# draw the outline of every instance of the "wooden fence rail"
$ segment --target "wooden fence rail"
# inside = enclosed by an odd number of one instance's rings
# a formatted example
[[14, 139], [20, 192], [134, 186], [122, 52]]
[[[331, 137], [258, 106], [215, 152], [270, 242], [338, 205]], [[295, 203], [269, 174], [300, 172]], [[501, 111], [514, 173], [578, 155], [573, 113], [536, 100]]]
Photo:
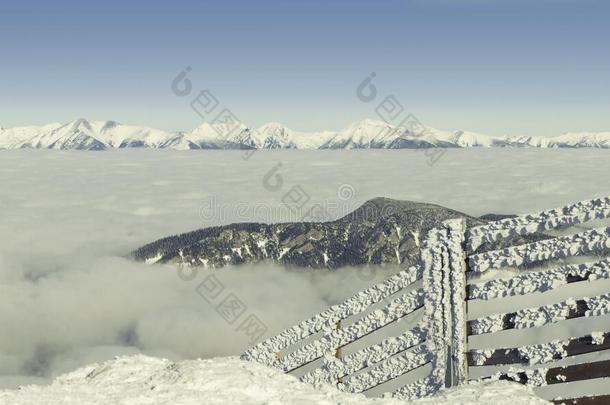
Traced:
[[563, 266], [546, 270], [515, 275], [510, 278], [503, 278], [491, 280], [483, 283], [472, 283], [467, 286], [467, 296], [469, 300], [481, 299], [485, 300], [504, 297], [547, 292], [569, 284], [586, 281], [592, 281], [604, 279], [610, 279], [610, 260], [606, 259], [601, 261]]
[[472, 228], [467, 232], [467, 244], [469, 251], [473, 252], [484, 242], [492, 243], [506, 237], [537, 233], [584, 223], [598, 219], [610, 218], [610, 196], [580, 202], [567, 206], [553, 209], [533, 214], [529, 214], [513, 218], [509, 218]]
[[[467, 352], [469, 366], [505, 365], [510, 364], [527, 364], [532, 365], [588, 353], [610, 349], [610, 332], [604, 333], [600, 332], [595, 334], [589, 334], [581, 337], [562, 340], [556, 340], [547, 343], [510, 348], [495, 349], [491, 351], [483, 349], [474, 349]], [[545, 356], [539, 354], [544, 352]]]
[[577, 398], [567, 399], [555, 399], [551, 401], [557, 405], [606, 405], [610, 404], [610, 395], [601, 395], [599, 396], [589, 396]]

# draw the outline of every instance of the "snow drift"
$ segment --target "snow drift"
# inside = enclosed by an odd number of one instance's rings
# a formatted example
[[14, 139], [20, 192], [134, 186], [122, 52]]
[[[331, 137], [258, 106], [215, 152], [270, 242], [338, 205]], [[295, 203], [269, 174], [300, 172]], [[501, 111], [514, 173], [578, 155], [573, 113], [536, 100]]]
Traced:
[[[390, 398], [372, 399], [359, 394], [344, 393], [329, 386], [314, 386], [300, 382], [294, 377], [256, 363], [242, 361], [236, 358], [221, 358], [175, 362], [164, 359], [139, 355], [128, 357], [119, 357], [103, 363], [90, 365], [59, 377], [49, 386], [30, 385], [14, 390], [0, 391], [0, 404], [58, 404], [73, 405], [92, 404], [195, 404], [218, 405], [296, 404], [392, 405], [405, 404], [405, 401]], [[442, 392], [437, 396], [416, 401], [415, 404], [469, 404], [492, 403], [496, 405], [512, 405], [516, 403], [527, 405], [547, 404], [544, 400], [537, 398], [530, 389], [515, 383], [496, 382], [473, 384]]]

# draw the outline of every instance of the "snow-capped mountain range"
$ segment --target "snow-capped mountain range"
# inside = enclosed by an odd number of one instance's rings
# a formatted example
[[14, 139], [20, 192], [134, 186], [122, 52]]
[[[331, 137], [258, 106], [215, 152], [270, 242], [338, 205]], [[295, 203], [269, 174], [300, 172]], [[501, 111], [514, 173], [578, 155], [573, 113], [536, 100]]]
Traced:
[[580, 147], [610, 148], [610, 132], [586, 132], [568, 133], [555, 137], [531, 137], [521, 136], [495, 137], [468, 131], [445, 131], [431, 128], [415, 133], [406, 128], [392, 126], [382, 121], [367, 119], [353, 123], [338, 131], [303, 132], [295, 131], [279, 123], [269, 123], [255, 129], [242, 125], [234, 128], [226, 124], [215, 124], [205, 123], [188, 132], [171, 132], [147, 127], [121, 124], [113, 121], [91, 121], [79, 119], [66, 124], [52, 123], [47, 125], [9, 128], [0, 128], [0, 149], [18, 149], [22, 148], [76, 150], [102, 150], [139, 147], [143, 148], [188, 150], [193, 149], [410, 149], [441, 147], [448, 148], [493, 147], [575, 148]]

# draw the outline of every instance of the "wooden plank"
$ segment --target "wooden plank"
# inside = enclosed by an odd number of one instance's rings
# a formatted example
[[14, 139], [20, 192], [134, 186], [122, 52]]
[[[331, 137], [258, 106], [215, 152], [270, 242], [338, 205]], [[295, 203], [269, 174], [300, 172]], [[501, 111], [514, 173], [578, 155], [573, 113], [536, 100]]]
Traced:
[[610, 313], [610, 293], [592, 297], [586, 297], [578, 300], [570, 299], [554, 304], [537, 307], [522, 309], [515, 312], [494, 314], [468, 321], [467, 326], [467, 331], [469, 336], [495, 332], [512, 329], [524, 329], [538, 327], [561, 321], [575, 318], [605, 315]]
[[531, 365], [554, 361], [577, 355], [610, 349], [610, 332], [592, 335], [586, 335], [581, 337], [565, 340], [558, 340], [542, 344], [524, 346], [515, 348], [506, 348], [491, 350], [484, 349], [470, 350], [467, 355], [469, 366], [486, 366], [493, 365], [522, 364]]
[[554, 238], [473, 255], [469, 259], [470, 269], [474, 272], [483, 272], [489, 269], [508, 267], [516, 267], [535, 264], [551, 260], [601, 252], [610, 248], [610, 227], [605, 227], [582, 232], [577, 234]]
[[423, 277], [423, 284], [426, 297], [425, 306], [425, 318], [429, 335], [426, 342], [429, 352], [434, 355], [431, 361], [432, 365], [432, 377], [437, 381], [437, 385], [454, 386], [467, 379], [466, 343], [465, 288], [465, 253], [463, 249], [465, 222], [461, 220], [444, 221], [441, 227], [431, 230], [427, 237], [426, 243], [421, 255], [424, 268]]
[[587, 222], [592, 220], [610, 218], [610, 196], [583, 201], [570, 205], [533, 214], [529, 214], [493, 222], [480, 226], [471, 228], [467, 233], [468, 247], [471, 252], [476, 250], [482, 243], [495, 242], [503, 238], [514, 236], [531, 234]]
[[[450, 307], [446, 305], [448, 285], [447, 268], [449, 264], [449, 254], [446, 243], [449, 236], [449, 230], [445, 228], [436, 228], [429, 232], [421, 255], [424, 269], [423, 276], [423, 286], [426, 297], [425, 301], [424, 318], [426, 323], [425, 328], [428, 334], [426, 344], [429, 352], [434, 355], [431, 361], [432, 367], [431, 378], [434, 382], [434, 386], [442, 387], [447, 386], [447, 367], [448, 353], [451, 342], [451, 328]], [[419, 386], [413, 386], [419, 391]]]
[[577, 398], [563, 399], [555, 399], [551, 401], [553, 404], [560, 405], [606, 405], [610, 404], [610, 395], [600, 395], [598, 396], [589, 396]]
[[401, 271], [385, 280], [358, 293], [340, 304], [332, 306], [326, 310], [254, 346], [241, 355], [242, 359], [255, 361], [272, 366], [278, 366], [274, 354], [326, 328], [330, 328], [336, 322], [362, 312], [371, 306], [393, 295], [422, 278], [422, 266], [413, 266], [408, 269]]
[[528, 385], [537, 387], [571, 382], [610, 377], [610, 359], [601, 361], [551, 368], [544, 368], [505, 373], [498, 373], [490, 379], [495, 379], [513, 381]]
[[481, 283], [472, 283], [467, 286], [467, 296], [469, 300], [480, 299], [488, 299], [503, 298], [503, 297], [547, 292], [568, 284], [591, 280], [610, 279], [610, 258], [605, 260], [580, 264], [568, 265], [542, 271], [532, 271], [505, 278], [496, 279]]
[[[417, 326], [414, 330], [402, 335], [398, 338], [389, 338], [382, 341], [380, 345], [366, 348], [347, 356], [343, 359], [346, 369], [346, 374], [339, 377], [356, 372], [364, 368], [369, 364], [373, 364], [382, 360], [410, 349], [416, 345], [425, 342], [426, 333]], [[382, 354], [380, 353], [376, 356], [373, 352], [376, 348], [387, 350]]]
[[435, 393], [443, 387], [443, 385], [438, 383], [437, 379], [432, 376], [428, 376], [406, 385], [400, 388], [393, 392], [393, 397], [406, 400], [414, 400], [423, 397], [431, 395]]
[[450, 350], [451, 372], [451, 386], [456, 386], [466, 381], [468, 373], [468, 368], [466, 354], [467, 348], [466, 281], [467, 264], [466, 259], [466, 254], [464, 247], [466, 224], [464, 220], [456, 220], [445, 223], [449, 228], [449, 238], [448, 242], [449, 258], [448, 279], [449, 277], [448, 289], [451, 320], [451, 346]]
[[323, 357], [323, 363], [322, 367], [304, 375], [301, 379], [302, 381], [314, 384], [323, 383], [331, 384], [350, 374], [357, 372], [373, 364], [377, 363], [397, 354], [407, 351], [415, 346], [425, 342], [426, 337], [426, 333], [419, 324], [414, 328], [396, 337], [387, 338], [378, 344], [367, 347], [357, 351], [345, 357], [340, 361]]
[[424, 298], [423, 289], [420, 288], [404, 294], [394, 299], [383, 308], [371, 312], [361, 318], [352, 324], [340, 330], [331, 330], [321, 338], [306, 345], [284, 356], [277, 365], [286, 372], [291, 372], [321, 357], [328, 351], [335, 350], [364, 337], [410, 314], [423, 307], [424, 303]]
[[423, 366], [430, 362], [432, 355], [428, 352], [424, 346], [419, 346], [412, 351], [406, 352], [394, 357], [389, 358], [370, 368], [358, 374], [348, 377], [340, 388], [346, 392], [357, 393], [367, 391], [375, 387]]

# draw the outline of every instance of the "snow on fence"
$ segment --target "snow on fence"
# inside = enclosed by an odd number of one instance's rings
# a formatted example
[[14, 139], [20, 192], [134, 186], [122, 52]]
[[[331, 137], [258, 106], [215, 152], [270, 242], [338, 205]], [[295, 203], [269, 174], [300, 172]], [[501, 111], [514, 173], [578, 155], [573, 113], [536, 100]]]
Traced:
[[467, 234], [467, 246], [470, 251], [474, 251], [485, 242], [496, 242], [501, 239], [511, 236], [532, 234], [533, 233], [542, 233], [549, 230], [567, 227], [591, 221], [597, 219], [604, 219], [610, 217], [610, 196], [580, 202], [571, 205], [534, 214], [530, 214], [489, 223], [485, 225], [470, 229]]
[[[482, 302], [508, 297], [527, 297], [598, 280], [610, 280], [610, 258], [579, 264], [566, 264], [544, 269], [530, 269], [534, 265], [585, 255], [606, 256], [610, 248], [610, 228], [593, 229], [567, 236], [549, 237], [540, 241], [482, 253], [468, 254], [486, 243], [493, 244], [507, 237], [543, 232], [610, 217], [610, 196], [578, 203], [549, 211], [507, 219], [468, 229], [463, 219], [449, 220], [429, 233], [423, 247], [419, 264], [401, 272], [249, 349], [241, 358], [260, 362], [300, 376], [301, 380], [315, 384], [330, 384], [348, 392], [365, 392], [410, 375], [426, 366], [430, 369], [425, 376], [398, 388], [390, 388], [394, 397], [412, 399], [433, 394], [441, 389], [465, 383], [474, 367], [519, 365], [485, 378], [512, 380], [539, 387], [547, 385], [610, 377], [610, 361], [583, 362], [563, 367], [547, 367], [550, 363], [566, 358], [610, 349], [610, 330], [528, 345], [516, 343], [514, 347], [468, 349], [469, 336], [490, 335], [512, 329], [532, 329], [577, 318], [588, 318], [610, 315], [610, 293], [562, 300], [554, 303], [469, 319], [468, 303], [475, 300]], [[423, 312], [422, 319], [392, 338], [383, 332], [406, 318]], [[608, 403], [609, 395], [554, 399], [554, 403], [587, 404]], [[518, 270], [518, 274], [478, 282], [481, 275], [507, 267]], [[361, 348], [346, 356], [341, 351], [366, 337], [377, 343]]]

